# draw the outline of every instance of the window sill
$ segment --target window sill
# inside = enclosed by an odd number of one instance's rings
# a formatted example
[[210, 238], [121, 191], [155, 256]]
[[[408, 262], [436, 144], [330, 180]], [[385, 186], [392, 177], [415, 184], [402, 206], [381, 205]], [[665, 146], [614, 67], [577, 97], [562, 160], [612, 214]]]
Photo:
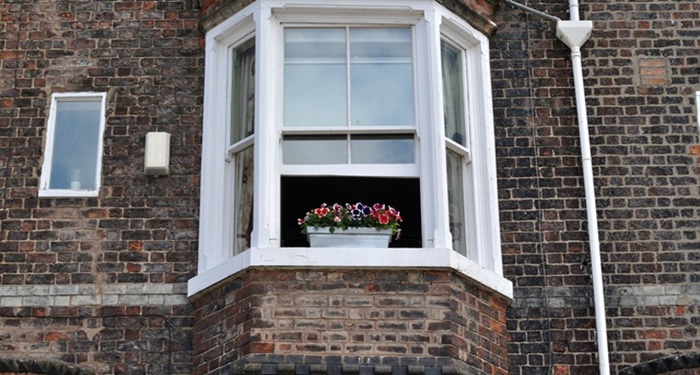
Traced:
[[252, 248], [190, 279], [188, 283], [188, 297], [192, 297], [221, 281], [248, 268], [255, 267], [302, 267], [325, 268], [386, 268], [451, 269], [508, 298], [513, 298], [513, 287], [511, 282], [504, 277], [482, 267], [450, 249], [403, 249], [391, 248], [387, 249], [315, 248]]
[[38, 195], [39, 197], [60, 198], [70, 198], [77, 197], [75, 198], [88, 197], [98, 197], [100, 191], [96, 190], [72, 190], [64, 189], [66, 190], [56, 189], [49, 189], [45, 190], [39, 190]]

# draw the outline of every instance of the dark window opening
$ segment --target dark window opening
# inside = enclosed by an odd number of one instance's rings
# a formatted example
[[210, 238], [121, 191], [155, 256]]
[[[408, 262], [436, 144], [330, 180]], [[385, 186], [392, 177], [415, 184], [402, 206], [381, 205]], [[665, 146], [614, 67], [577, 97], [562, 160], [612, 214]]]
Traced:
[[325, 203], [329, 205], [361, 202], [366, 204], [383, 203], [391, 206], [400, 211], [403, 218], [400, 238], [391, 240], [390, 247], [421, 247], [422, 242], [421, 233], [421, 220], [419, 180], [415, 178], [338, 177], [317, 176], [309, 177], [284, 176], [281, 180], [281, 243], [283, 247], [305, 247], [309, 246], [305, 235], [301, 234], [296, 220], [302, 218], [308, 211]]

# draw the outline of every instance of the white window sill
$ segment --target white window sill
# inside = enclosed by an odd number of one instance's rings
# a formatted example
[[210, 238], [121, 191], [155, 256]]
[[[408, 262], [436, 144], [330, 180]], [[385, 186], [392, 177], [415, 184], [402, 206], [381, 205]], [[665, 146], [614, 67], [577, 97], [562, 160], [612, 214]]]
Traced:
[[39, 190], [38, 195], [40, 197], [68, 198], [77, 197], [98, 197], [99, 193], [98, 190], [86, 190], [52, 189], [48, 189], [46, 190]]
[[306, 267], [329, 268], [402, 268], [427, 269], [451, 269], [508, 298], [513, 298], [513, 287], [511, 281], [481, 266], [450, 249], [414, 249], [338, 248], [252, 248], [190, 279], [188, 283], [188, 296], [192, 297], [217, 283], [250, 267]]

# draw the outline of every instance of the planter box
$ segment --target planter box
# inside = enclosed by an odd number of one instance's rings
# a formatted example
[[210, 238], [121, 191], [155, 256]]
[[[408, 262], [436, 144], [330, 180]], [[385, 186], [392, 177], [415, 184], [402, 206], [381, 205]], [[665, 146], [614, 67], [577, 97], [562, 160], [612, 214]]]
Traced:
[[311, 247], [325, 247], [348, 248], [387, 248], [390, 243], [392, 234], [390, 229], [380, 230], [373, 228], [348, 228], [347, 230], [337, 229], [334, 233], [330, 233], [328, 228], [309, 227], [307, 230], [307, 237]]

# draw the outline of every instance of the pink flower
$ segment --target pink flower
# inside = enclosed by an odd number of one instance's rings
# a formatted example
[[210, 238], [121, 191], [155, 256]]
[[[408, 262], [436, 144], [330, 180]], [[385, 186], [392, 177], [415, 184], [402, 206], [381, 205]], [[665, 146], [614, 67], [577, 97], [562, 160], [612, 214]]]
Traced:
[[384, 204], [376, 203], [372, 207], [376, 210], [381, 210], [385, 209], [385, 205]]

